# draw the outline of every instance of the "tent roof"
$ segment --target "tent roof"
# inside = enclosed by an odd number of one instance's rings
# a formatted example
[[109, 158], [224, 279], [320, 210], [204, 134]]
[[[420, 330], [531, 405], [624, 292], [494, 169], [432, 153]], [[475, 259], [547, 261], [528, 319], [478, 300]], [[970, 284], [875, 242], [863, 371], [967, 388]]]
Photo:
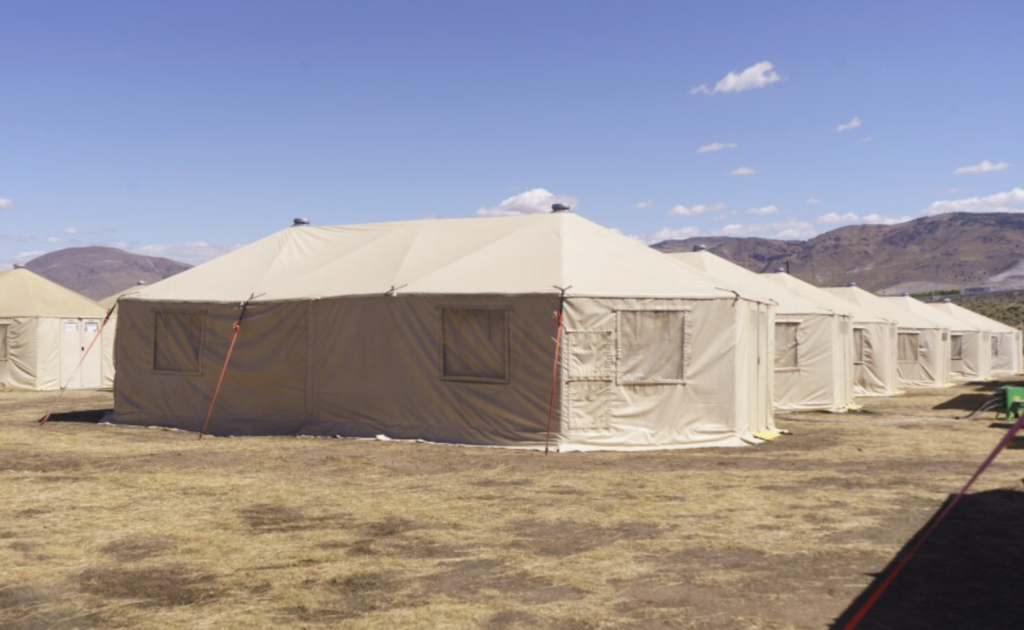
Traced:
[[886, 317], [874, 310], [865, 308], [836, 296], [823, 289], [784, 272], [769, 273], [759, 274], [761, 278], [769, 283], [781, 286], [817, 304], [822, 308], [842, 314], [848, 315], [856, 321], [866, 323], [892, 321], [892, 318]]
[[911, 329], [935, 329], [944, 327], [932, 320], [918, 315], [904, 304], [879, 297], [858, 287], [830, 287], [822, 290], [876, 314], [880, 317], [895, 321], [899, 327]]
[[962, 320], [983, 330], [993, 332], [1015, 332], [1017, 329], [958, 305], [951, 302], [945, 303], [930, 303], [929, 306], [958, 319]]
[[0, 317], [101, 317], [105, 315], [105, 310], [95, 302], [85, 297], [32, 272], [27, 269], [20, 268], [12, 270], [0, 272]]
[[934, 308], [927, 304], [909, 296], [888, 296], [881, 298], [887, 302], [897, 302], [903, 304], [907, 309], [924, 318], [935, 322], [939, 327], [948, 329], [952, 331], [978, 331], [982, 329], [975, 323], [971, 323]]
[[508, 217], [426, 220], [327, 227], [294, 226], [134, 293], [127, 300], [222, 302], [237, 302], [256, 294], [263, 300], [298, 300], [345, 296], [399, 294], [558, 294], [558, 287], [570, 287], [567, 295], [649, 297], [717, 298], [733, 297], [705, 275], [638, 242], [569, 212]]
[[825, 314], [825, 309], [781, 286], [774, 286], [766, 284], [760, 275], [707, 251], [695, 251], [691, 252], [674, 252], [667, 255], [703, 272], [719, 281], [722, 288], [737, 291], [744, 297], [762, 301], [774, 301], [777, 305], [776, 312], [780, 314]]

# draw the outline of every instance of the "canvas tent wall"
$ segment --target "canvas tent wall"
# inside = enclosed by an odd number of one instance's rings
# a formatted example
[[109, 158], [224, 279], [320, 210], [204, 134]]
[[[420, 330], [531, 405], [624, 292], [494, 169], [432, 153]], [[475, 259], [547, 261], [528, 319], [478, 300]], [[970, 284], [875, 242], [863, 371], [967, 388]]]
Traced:
[[910, 311], [924, 318], [932, 321], [943, 329], [949, 331], [949, 367], [951, 379], [955, 381], [979, 380], [988, 378], [991, 370], [989, 334], [973, 324], [949, 315], [930, 306], [908, 295], [883, 297], [887, 301], [901, 303]]
[[887, 319], [895, 320], [898, 326], [896, 349], [898, 385], [909, 387], [944, 387], [950, 384], [950, 349], [949, 331], [931, 320], [919, 316], [900, 302], [888, 300], [870, 293], [856, 286], [822, 289]]
[[987, 354], [990, 362], [991, 374], [1018, 374], [1021, 370], [1021, 363], [1024, 358], [1024, 351], [1021, 347], [1021, 331], [952, 302], [946, 299], [944, 302], [930, 305], [940, 311], [969, 323], [989, 334], [988, 345], [990, 349]]
[[239, 303], [254, 294], [215, 411], [210, 431], [221, 434], [296, 434], [417, 439], [453, 443], [538, 448], [545, 443], [560, 294], [565, 289], [564, 346], [557, 372], [552, 447], [562, 450], [670, 448], [741, 445], [751, 440], [750, 404], [757, 399], [756, 384], [747, 379], [744, 312], [749, 301], [717, 288], [708, 278], [645, 246], [570, 213], [511, 217], [417, 221], [334, 227], [295, 226], [123, 298], [119, 306], [114, 422], [200, 429], [230, 341]]
[[[99, 342], [82, 360], [85, 351], [98, 331], [105, 313], [98, 304], [26, 269], [17, 268], [10, 271], [0, 272], [0, 387], [33, 390], [55, 390], [64, 385], [71, 389], [100, 388], [111, 382], [113, 377], [104, 370], [103, 350]], [[74, 371], [80, 361], [82, 367]]]
[[[775, 407], [785, 410], [813, 410], [846, 411], [849, 400], [845, 385], [830, 378], [821, 378], [822, 374], [832, 374], [832, 341], [830, 333], [835, 315], [781, 286], [774, 286], [765, 282], [764, 277], [706, 251], [669, 253], [674, 258], [706, 273], [726, 287], [773, 305], [766, 309], [766, 332], [760, 355], [765, 357], [772, 367], [772, 389]], [[776, 331], [781, 329], [787, 345], [776, 346]], [[776, 349], [781, 353], [776, 364]]]
[[103, 299], [98, 302], [104, 309], [111, 312], [110, 318], [103, 331], [102, 337], [103, 349], [103, 366], [105, 376], [109, 374], [109, 381], [105, 381], [105, 386], [112, 386], [115, 372], [115, 355], [117, 308], [114, 307], [122, 297], [133, 294], [146, 286], [146, 282], [139, 280], [137, 284], [116, 293]]

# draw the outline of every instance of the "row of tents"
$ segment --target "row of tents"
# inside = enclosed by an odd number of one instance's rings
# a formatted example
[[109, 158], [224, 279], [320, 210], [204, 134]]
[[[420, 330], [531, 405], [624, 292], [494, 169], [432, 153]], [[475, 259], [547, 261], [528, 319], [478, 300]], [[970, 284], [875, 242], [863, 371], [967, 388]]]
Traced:
[[[704, 251], [667, 255], [568, 212], [513, 217], [415, 221], [318, 228], [301, 223], [166, 280], [115, 296], [117, 321], [106, 329], [96, 351], [86, 352], [104, 317], [104, 308], [21, 269], [0, 274], [0, 386], [45, 389], [115, 385], [114, 422], [203, 430], [222, 371], [225, 378], [208, 428], [215, 434], [339, 435], [560, 450], [645, 449], [744, 445], [775, 436], [774, 409], [845, 411], [856, 407], [855, 396], [894, 396], [903, 387], [944, 387], [952, 381], [1021, 373], [1022, 333], [952, 304], [928, 305], [908, 297], [881, 298], [855, 287], [820, 289], [787, 274], [756, 274]], [[119, 378], [112, 379], [115, 352]]]

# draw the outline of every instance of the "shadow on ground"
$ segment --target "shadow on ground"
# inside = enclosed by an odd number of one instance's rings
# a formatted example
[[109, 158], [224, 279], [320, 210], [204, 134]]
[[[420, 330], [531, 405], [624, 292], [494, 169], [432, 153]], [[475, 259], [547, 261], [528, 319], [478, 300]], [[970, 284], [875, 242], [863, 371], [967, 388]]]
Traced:
[[113, 411], [112, 409], [92, 409], [88, 410], [79, 410], [67, 412], [55, 413], [51, 414], [47, 422], [50, 423], [69, 422], [73, 422], [97, 424], [102, 421], [105, 415]]
[[[1020, 594], [1024, 572], [1024, 548], [1019, 539], [1024, 523], [1024, 491], [994, 490], [966, 496], [926, 542], [859, 625], [859, 630], [904, 629], [1021, 629], [1024, 618], [1024, 598]], [[929, 526], [930, 521], [896, 556], [839, 618], [833, 628], [842, 628]], [[933, 520], [948, 504], [951, 498], [933, 515]]]

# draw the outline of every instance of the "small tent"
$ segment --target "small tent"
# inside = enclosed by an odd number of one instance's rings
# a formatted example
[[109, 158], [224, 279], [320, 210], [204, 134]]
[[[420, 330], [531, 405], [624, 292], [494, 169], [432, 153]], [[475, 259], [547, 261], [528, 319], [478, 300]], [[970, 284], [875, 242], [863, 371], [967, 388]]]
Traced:
[[85, 354], [100, 328], [105, 312], [103, 308], [91, 300], [23, 268], [0, 272], [0, 387], [33, 390], [55, 390], [65, 386], [71, 389], [87, 389], [104, 387], [112, 381], [112, 375], [105, 372], [102, 344], [98, 341], [89, 353]]
[[[719, 288], [714, 281], [650, 248], [569, 212], [511, 217], [431, 220], [330, 227], [296, 225], [119, 300], [114, 422], [201, 430], [229, 347], [240, 303], [251, 298], [210, 424], [210, 433], [373, 436], [464, 444], [541, 448], [548, 442], [549, 402], [554, 402], [549, 444], [558, 450], [620, 450], [742, 445], [754, 441], [751, 409], [760, 396], [748, 370], [749, 299]], [[560, 305], [565, 312], [560, 359], [555, 365]]]
[[858, 396], [890, 396], [898, 394], [896, 356], [897, 326], [895, 321], [841, 298], [821, 288], [788, 274], [778, 273], [766, 277], [782, 284], [790, 291], [814, 303], [823, 309], [849, 315], [852, 323], [851, 348], [848, 364], [851, 370], [853, 393]]
[[1021, 374], [1021, 364], [1024, 359], [1024, 350], [1021, 343], [1022, 336], [1019, 330], [954, 303], [947, 299], [941, 303], [930, 305], [943, 312], [968, 322], [989, 333], [990, 357], [991, 374], [996, 375]]
[[822, 289], [876, 314], [880, 317], [897, 321], [897, 341], [896, 345], [897, 377], [900, 385], [910, 387], [944, 387], [950, 384], [949, 330], [941, 326], [934, 321], [917, 315], [902, 302], [890, 300], [877, 296], [855, 286]]
[[950, 377], [955, 381], [983, 380], [989, 377], [991, 371], [990, 334], [975, 324], [949, 314], [908, 295], [889, 296], [882, 299], [892, 302], [900, 302], [909, 310], [920, 316], [933, 321], [937, 325], [949, 331]]
[[[765, 309], [768, 333], [761, 342], [760, 356], [765, 356], [772, 366], [772, 386], [775, 408], [782, 410], [812, 410], [845, 411], [850, 400], [844, 384], [820, 376], [832, 374], [833, 340], [831, 336], [833, 314], [783, 287], [766, 283], [764, 277], [704, 250], [670, 253], [671, 257], [702, 271], [719, 281], [721, 286], [737, 290], [743, 295], [753, 296], [775, 307]], [[785, 339], [784, 343], [777, 344], [777, 337]]]

